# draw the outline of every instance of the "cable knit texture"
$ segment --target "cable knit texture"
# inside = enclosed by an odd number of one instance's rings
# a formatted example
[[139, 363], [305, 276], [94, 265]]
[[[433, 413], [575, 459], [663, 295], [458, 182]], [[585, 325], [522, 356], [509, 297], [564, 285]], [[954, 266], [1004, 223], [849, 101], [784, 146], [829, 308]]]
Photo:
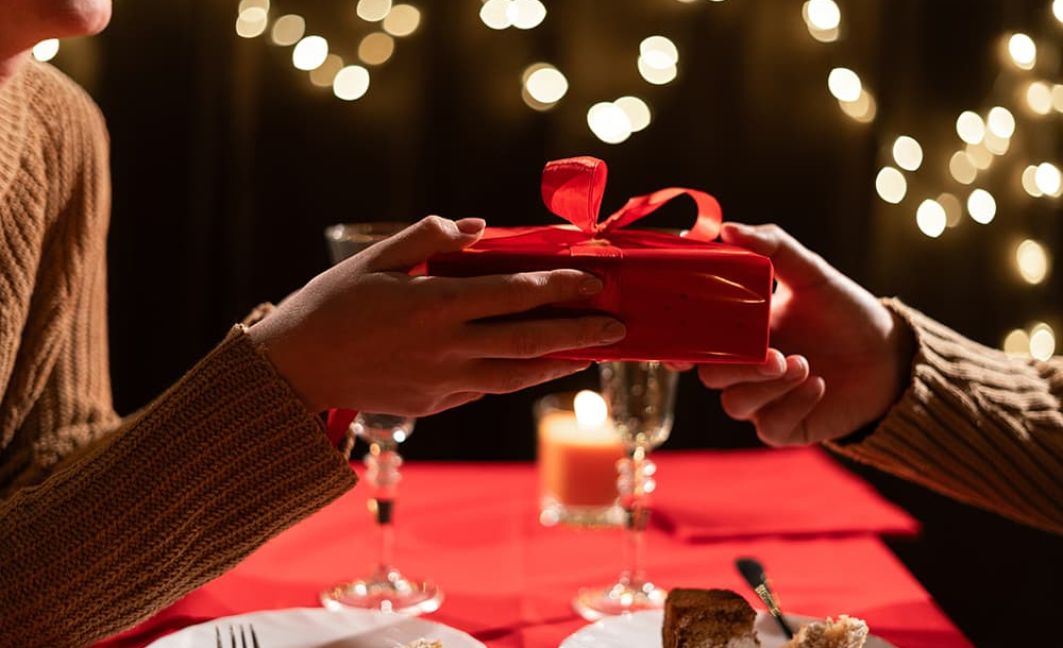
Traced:
[[1041, 361], [1011, 357], [1001, 351], [977, 344], [896, 300], [885, 300], [885, 305], [909, 324], [916, 340], [917, 348], [912, 367], [911, 385], [873, 433], [852, 443], [832, 443], [831, 447], [846, 456], [922, 484], [951, 497], [1058, 534], [1063, 534], [1063, 367], [1063, 356]]
[[0, 498], [0, 646], [81, 646], [124, 629], [228, 569], [264, 541], [353, 487], [356, 478], [339, 453], [329, 445], [320, 421], [309, 412], [240, 326], [172, 388], [136, 415], [123, 420], [111, 408], [106, 317], [105, 245], [109, 213], [108, 142], [103, 118], [85, 92], [48, 65], [30, 63], [0, 88]]

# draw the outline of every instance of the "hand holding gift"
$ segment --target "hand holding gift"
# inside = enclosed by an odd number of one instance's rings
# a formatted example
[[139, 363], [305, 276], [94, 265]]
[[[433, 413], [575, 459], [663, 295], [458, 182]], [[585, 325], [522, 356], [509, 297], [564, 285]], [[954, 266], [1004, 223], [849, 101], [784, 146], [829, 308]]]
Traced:
[[722, 390], [722, 405], [732, 418], [753, 421], [761, 440], [775, 446], [805, 444], [842, 437], [883, 416], [907, 385], [911, 356], [911, 333], [871, 294], [775, 225], [751, 226], [729, 223], [722, 228], [722, 240], [772, 258], [779, 282], [771, 310], [772, 348], [763, 364], [736, 366], [703, 365], [698, 369], [702, 382], [708, 387]]
[[430, 217], [321, 274], [249, 330], [254, 340], [265, 347], [273, 363], [313, 411], [339, 407], [414, 416], [430, 414], [480, 398], [482, 394], [514, 391], [584, 369], [588, 362], [539, 357], [552, 352], [616, 342], [625, 335], [624, 326], [610, 317], [592, 316], [551, 321], [489, 322], [483, 319], [527, 311], [556, 301], [570, 301], [599, 293], [603, 283], [587, 273], [568, 269], [495, 275], [469, 279], [408, 276], [407, 270], [435, 254], [458, 250], [479, 240], [485, 223], [475, 218], [455, 222], [437, 217]]

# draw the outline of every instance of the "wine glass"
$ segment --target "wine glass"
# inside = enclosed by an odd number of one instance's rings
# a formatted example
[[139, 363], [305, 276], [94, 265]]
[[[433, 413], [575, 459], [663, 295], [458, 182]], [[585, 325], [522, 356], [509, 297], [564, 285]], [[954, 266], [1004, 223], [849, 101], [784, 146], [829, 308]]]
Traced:
[[645, 533], [650, 516], [649, 496], [655, 489], [655, 464], [647, 458], [650, 451], [668, 439], [672, 427], [678, 373], [661, 363], [655, 362], [606, 362], [599, 365], [602, 390], [614, 425], [624, 445], [628, 457], [617, 462], [619, 502], [624, 512], [624, 552], [625, 568], [615, 582], [606, 586], [580, 589], [572, 604], [580, 615], [589, 620], [630, 612], [662, 608], [667, 592], [647, 579], [644, 569]]
[[[379, 531], [379, 553], [368, 576], [339, 583], [320, 594], [322, 605], [330, 609], [349, 608], [373, 609], [410, 614], [428, 613], [438, 609], [443, 599], [442, 590], [431, 581], [408, 578], [394, 565], [394, 513], [402, 462], [398, 447], [413, 432], [415, 418], [382, 413], [360, 412], [352, 422], [345, 451], [349, 456], [356, 437], [369, 443], [369, 450], [364, 459], [366, 470], [365, 477], [372, 489], [369, 505]], [[325, 230], [333, 265], [404, 229], [407, 224], [394, 222], [333, 225]]]

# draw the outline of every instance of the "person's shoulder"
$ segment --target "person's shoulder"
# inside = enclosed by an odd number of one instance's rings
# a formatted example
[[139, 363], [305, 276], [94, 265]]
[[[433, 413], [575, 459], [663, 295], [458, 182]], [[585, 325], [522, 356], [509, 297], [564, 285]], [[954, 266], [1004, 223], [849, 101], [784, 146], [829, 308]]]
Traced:
[[84, 89], [69, 77], [52, 65], [31, 60], [24, 71], [28, 105], [40, 124], [55, 135], [61, 136], [66, 128], [75, 128], [84, 134], [93, 133], [106, 136], [105, 120], [98, 106]]

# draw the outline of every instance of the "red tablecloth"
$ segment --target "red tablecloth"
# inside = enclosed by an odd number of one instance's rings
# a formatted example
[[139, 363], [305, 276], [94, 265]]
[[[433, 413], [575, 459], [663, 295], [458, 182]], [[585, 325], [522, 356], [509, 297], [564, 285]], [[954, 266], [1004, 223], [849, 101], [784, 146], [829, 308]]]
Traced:
[[[901, 647], [947, 648], [970, 645], [878, 538], [878, 532], [913, 532], [914, 522], [859, 481], [830, 463], [817, 449], [787, 451], [660, 453], [656, 507], [667, 524], [654, 526], [649, 532], [648, 573], [664, 586], [726, 587], [749, 594], [732, 565], [735, 556], [752, 555], [763, 560], [788, 611], [817, 616], [847, 613], [867, 619], [873, 631]], [[543, 528], [537, 522], [537, 478], [532, 464], [411, 464], [407, 465], [398, 510], [397, 563], [407, 574], [433, 577], [444, 589], [448, 599], [432, 618], [466, 631], [493, 647], [554, 646], [583, 624], [568, 604], [578, 586], [607, 583], [619, 573], [620, 531]], [[365, 504], [368, 489], [359, 488], [273, 540], [227, 574], [196, 591], [138, 627], [106, 643], [109, 648], [141, 647], [166, 632], [216, 617], [258, 610], [317, 605], [317, 593], [328, 584], [365, 572], [374, 554], [376, 536]]]

